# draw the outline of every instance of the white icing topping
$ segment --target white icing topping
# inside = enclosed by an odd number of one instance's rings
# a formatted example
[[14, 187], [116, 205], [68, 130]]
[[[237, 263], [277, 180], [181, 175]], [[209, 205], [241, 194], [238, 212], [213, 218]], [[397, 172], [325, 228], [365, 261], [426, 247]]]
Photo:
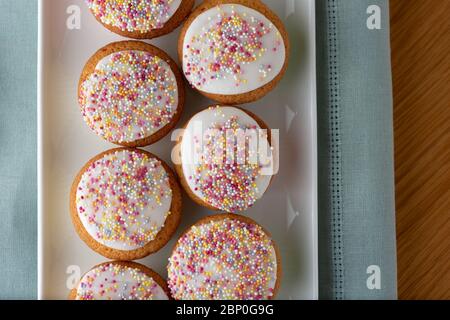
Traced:
[[183, 70], [190, 84], [200, 90], [207, 93], [228, 95], [241, 94], [255, 90], [272, 81], [281, 71], [285, 62], [286, 55], [284, 41], [279, 31], [273, 23], [261, 13], [251, 8], [236, 4], [223, 4], [209, 9], [197, 16], [188, 28], [183, 42]]
[[114, 263], [109, 263], [98, 266], [91, 270], [82, 277], [76, 291], [76, 300], [168, 300], [168, 296], [155, 280], [137, 268], [134, 268]]
[[134, 250], [142, 247], [154, 239], [163, 226], [167, 217], [170, 213], [172, 198], [172, 191], [170, 187], [169, 177], [160, 161], [141, 152], [124, 150], [104, 155], [101, 159], [96, 161], [84, 172], [78, 185], [76, 200], [78, 215], [84, 227], [91, 237], [100, 243], [111, 248], [121, 250]]
[[84, 120], [94, 132], [111, 142], [131, 142], [149, 137], [171, 122], [178, 107], [178, 87], [176, 78], [168, 63], [159, 57], [143, 51], [131, 50], [126, 50], [108, 55], [99, 61], [93, 73], [82, 83], [80, 92], [79, 101]]
[[[245, 210], [252, 206], [257, 199], [261, 198], [268, 187], [272, 176], [262, 170], [267, 164], [261, 157], [261, 150], [266, 152], [268, 165], [273, 163], [273, 155], [266, 134], [254, 119], [238, 107], [213, 107], [202, 111], [193, 116], [186, 126], [180, 147], [181, 159], [181, 164], [184, 176], [190, 189], [196, 196], [217, 209], [227, 212], [237, 212]], [[247, 136], [251, 140], [244, 140]]]

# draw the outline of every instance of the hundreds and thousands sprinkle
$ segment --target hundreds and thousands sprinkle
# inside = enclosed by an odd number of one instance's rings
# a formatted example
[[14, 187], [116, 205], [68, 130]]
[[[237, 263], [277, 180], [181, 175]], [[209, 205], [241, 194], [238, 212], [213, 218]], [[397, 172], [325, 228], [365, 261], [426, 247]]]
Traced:
[[88, 6], [96, 17], [103, 23], [110, 26], [118, 28], [122, 31], [146, 33], [154, 29], [161, 29], [176, 11], [180, 4], [180, 0], [85, 0]]
[[[76, 198], [76, 203], [79, 216], [88, 232], [99, 242], [122, 249], [135, 249], [143, 246], [154, 239], [163, 226], [165, 220], [170, 213], [170, 205], [172, 197], [172, 191], [170, 187], [169, 176], [159, 160], [150, 157], [144, 153], [135, 151], [121, 150], [104, 156], [90, 165], [82, 176], [78, 186]], [[162, 217], [157, 217], [159, 211]]]
[[[248, 161], [251, 151], [247, 139], [243, 145], [237, 144], [237, 139], [229, 140], [230, 135], [234, 138], [247, 130], [256, 130], [260, 127], [240, 124], [238, 116], [233, 116], [223, 122], [216, 122], [211, 125], [205, 133], [203, 139], [203, 151], [201, 155], [201, 159], [195, 166], [194, 174], [188, 177], [189, 181], [193, 182], [195, 186], [195, 192], [201, 193], [203, 200], [214, 207], [223, 211], [233, 213], [245, 210], [253, 206], [259, 197], [259, 192], [257, 182], [258, 177], [260, 177], [262, 166], [257, 160], [255, 163]], [[230, 161], [225, 148], [232, 148], [238, 159]], [[216, 113], [220, 113], [220, 108], [213, 108]], [[206, 134], [215, 131], [221, 134]], [[228, 145], [232, 143], [231, 147]]]
[[147, 275], [139, 269], [126, 266], [115, 263], [108, 263], [96, 267], [83, 276], [77, 288], [76, 297], [77, 300], [155, 300], [168, 299], [166, 294], [153, 278]]
[[[244, 70], [247, 64], [255, 63], [270, 50], [275, 52], [284, 44], [279, 32], [272, 23], [268, 23], [244, 12], [243, 13], [233, 10], [229, 12], [222, 10], [220, 6], [216, 6], [217, 16], [213, 19], [214, 23], [210, 23], [207, 28], [203, 28], [199, 34], [194, 34], [185, 46], [184, 50], [184, 71], [192, 86], [200, 88], [206, 83], [211, 81], [230, 78], [234, 81], [233, 85], [237, 87], [250, 81], [254, 81], [258, 79], [249, 79]], [[272, 64], [258, 64], [259, 81], [265, 79], [272, 70]], [[272, 33], [276, 33], [276, 42], [265, 48], [263, 38]]]
[[93, 72], [82, 84], [80, 89], [79, 102], [84, 119], [91, 129], [107, 140], [113, 142], [131, 142], [149, 137], [166, 125], [173, 119], [178, 103], [178, 89], [176, 79], [169, 65], [159, 57], [143, 51], [128, 50], [111, 54], [100, 61]]
[[192, 227], [179, 241], [169, 261], [168, 270], [168, 284], [174, 299], [191, 300], [261, 300], [273, 297], [277, 274], [277, 262], [275, 250], [271, 240], [265, 232], [258, 225], [234, 219], [227, 218]]

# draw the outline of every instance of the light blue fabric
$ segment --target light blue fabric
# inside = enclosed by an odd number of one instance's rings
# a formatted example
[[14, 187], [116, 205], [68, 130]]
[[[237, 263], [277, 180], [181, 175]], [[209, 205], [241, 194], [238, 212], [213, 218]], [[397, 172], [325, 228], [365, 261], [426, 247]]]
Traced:
[[[384, 0], [317, 0], [319, 138], [320, 210], [320, 297], [331, 299], [390, 299], [396, 297], [395, 233], [393, 188], [392, 111], [389, 45], [388, 2]], [[0, 298], [35, 298], [37, 282], [37, 253], [36, 101], [37, 2], [32, 0], [0, 0], [0, 244]], [[366, 28], [367, 6], [377, 4], [382, 10], [382, 30], [371, 31]], [[379, 266], [381, 271], [381, 290], [368, 290], [366, 269], [371, 265]]]
[[[327, 299], [393, 299], [397, 298], [396, 271], [396, 253], [393, 154], [392, 98], [389, 32], [389, 3], [385, 0], [317, 0], [318, 79], [319, 149], [319, 223], [320, 297]], [[369, 30], [366, 23], [368, 17], [367, 8], [371, 5], [377, 5], [381, 10], [381, 30]], [[380, 280], [381, 288], [377, 289], [373, 273], [378, 272], [374, 276]]]
[[0, 0], [0, 220], [0, 299], [6, 299], [18, 298], [25, 299], [36, 299], [37, 289], [37, 170], [36, 160], [37, 140], [36, 136], [37, 120], [36, 98], [37, 28], [37, 2], [28, 0]]

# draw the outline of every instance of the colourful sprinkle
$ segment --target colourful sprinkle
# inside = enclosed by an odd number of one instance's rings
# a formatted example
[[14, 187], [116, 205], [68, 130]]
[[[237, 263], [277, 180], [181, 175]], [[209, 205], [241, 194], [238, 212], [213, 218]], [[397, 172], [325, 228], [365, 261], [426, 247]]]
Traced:
[[[259, 190], [257, 181], [261, 176], [263, 165], [258, 161], [250, 161], [251, 152], [255, 152], [249, 144], [249, 138], [242, 143], [238, 143], [238, 137], [246, 132], [254, 132], [260, 128], [252, 125], [242, 124], [246, 122], [240, 120], [238, 116], [225, 117], [221, 107], [213, 107], [208, 110], [214, 110], [216, 122], [203, 132], [202, 146], [203, 150], [200, 154], [200, 161], [193, 164], [194, 172], [188, 176], [189, 184], [194, 186], [195, 193], [201, 195], [201, 199], [213, 207], [226, 212], [234, 213], [246, 210], [254, 205], [265, 190]], [[217, 132], [220, 134], [207, 134], [210, 132]], [[194, 136], [194, 141], [200, 138]]]
[[[231, 9], [226, 6], [218, 6], [210, 10], [216, 10], [216, 15], [209, 18], [209, 24], [196, 33], [184, 43], [183, 54], [184, 73], [193, 87], [200, 88], [218, 80], [229, 80], [230, 85], [237, 87], [245, 85], [250, 81], [254, 81], [252, 72], [246, 72], [246, 65], [259, 62], [273, 46], [277, 51], [284, 44], [279, 32], [272, 23], [261, 20], [250, 14], [251, 10], [242, 6], [235, 7], [230, 5]], [[259, 80], [263, 81], [274, 69], [268, 65], [262, 65], [259, 69], [261, 76]], [[267, 44], [269, 36], [275, 35], [276, 42]]]
[[76, 201], [79, 217], [89, 234], [99, 242], [115, 249], [130, 250], [137, 249], [154, 240], [157, 234], [162, 228], [167, 217], [170, 213], [170, 208], [172, 197], [172, 192], [168, 175], [160, 161], [155, 158], [151, 158], [145, 153], [136, 151], [122, 150], [104, 156], [90, 165], [82, 176], [78, 186]]
[[273, 297], [277, 276], [277, 260], [275, 250], [271, 240], [260, 226], [235, 219], [226, 219], [215, 221], [193, 227], [179, 240], [173, 253], [169, 260], [168, 271], [168, 284], [174, 298], [182, 300], [254, 300], [269, 299]]
[[168, 298], [164, 291], [153, 278], [149, 276], [139, 269], [130, 267], [115, 263], [108, 263], [99, 266], [93, 269], [83, 276], [77, 288], [76, 296], [75, 300], [167, 300]]
[[118, 28], [123, 31], [145, 33], [155, 29], [161, 29], [167, 21], [171, 18], [181, 4], [181, 0], [86, 0], [86, 3], [93, 13], [102, 23]]
[[110, 55], [101, 60], [92, 74], [82, 83], [79, 98], [79, 102], [84, 119], [91, 129], [108, 141], [117, 143], [130, 142], [147, 138], [169, 123], [173, 118], [176, 112], [178, 103], [178, 88], [176, 79], [169, 65], [162, 59], [147, 52], [130, 50], [118, 52]]

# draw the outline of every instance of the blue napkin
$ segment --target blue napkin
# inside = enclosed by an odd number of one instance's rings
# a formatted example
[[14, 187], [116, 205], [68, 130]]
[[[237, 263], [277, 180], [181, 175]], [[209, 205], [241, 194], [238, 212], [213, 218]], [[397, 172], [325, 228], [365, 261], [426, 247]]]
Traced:
[[37, 2], [26, 0], [0, 0], [0, 163], [0, 299], [11, 299], [15, 298], [28, 299], [36, 298], [37, 294], [37, 156], [37, 139], [36, 135], [37, 125], [36, 91], [37, 73]]
[[393, 154], [393, 122], [389, 30], [389, 3], [385, 0], [316, 0], [318, 67], [319, 190], [319, 266], [320, 297], [326, 299], [395, 299], [397, 295], [396, 272], [396, 255]]

